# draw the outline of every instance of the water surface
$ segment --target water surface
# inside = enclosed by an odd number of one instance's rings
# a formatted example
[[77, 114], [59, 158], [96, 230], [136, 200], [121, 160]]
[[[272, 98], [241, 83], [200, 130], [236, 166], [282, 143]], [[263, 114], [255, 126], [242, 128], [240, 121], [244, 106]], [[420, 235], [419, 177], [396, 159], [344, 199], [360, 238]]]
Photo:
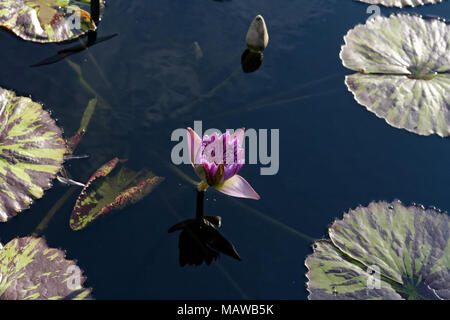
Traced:
[[[348, 0], [232, 1], [193, 0], [116, 1], [110, 0], [99, 28], [99, 37], [119, 33], [117, 37], [71, 57], [70, 61], [80, 67], [84, 79], [106, 102], [98, 107], [88, 131], [76, 152], [90, 154], [90, 159], [71, 162], [68, 168], [74, 178], [79, 178], [93, 171], [93, 166], [117, 156], [129, 159], [129, 165], [136, 169], [147, 167], [167, 179], [157, 190], [138, 204], [103, 217], [82, 231], [72, 232], [68, 223], [76, 195], [69, 199], [51, 221], [44, 234], [50, 246], [66, 249], [69, 258], [76, 259], [88, 278], [87, 282], [97, 299], [193, 299], [200, 298], [307, 299], [304, 259], [311, 251], [310, 242], [300, 237], [299, 232], [314, 238], [325, 238], [328, 225], [350, 208], [376, 200], [399, 199], [406, 203], [416, 202], [449, 210], [448, 186], [450, 149], [446, 140], [435, 136], [424, 137], [391, 127], [356, 103], [344, 84], [344, 76], [353, 72], [343, 67], [338, 56], [345, 32], [368, 18], [367, 5]], [[280, 170], [276, 176], [259, 176], [260, 165], [245, 165], [241, 173], [261, 195], [260, 201], [233, 199], [212, 190], [208, 190], [205, 213], [223, 216], [222, 233], [235, 244], [243, 260], [238, 262], [226, 256], [209, 266], [180, 268], [178, 264], [178, 235], [168, 234], [167, 229], [180, 220], [193, 216], [195, 211], [195, 188], [170, 169], [171, 131], [192, 125], [194, 120], [202, 120], [204, 128], [259, 128], [280, 130]], [[78, 127], [82, 111], [93, 94], [82, 85], [72, 66], [66, 61], [38, 68], [29, 66], [57, 53], [61, 46], [28, 43], [3, 30], [0, 34], [1, 86], [31, 97], [48, 108], [69, 137]], [[68, 188], [56, 184], [30, 210], [0, 226], [0, 238], [3, 244], [17, 236], [29, 235]], [[256, 73], [245, 74], [241, 71], [240, 57], [245, 47], [245, 33], [255, 14], [263, 14], [271, 37], [262, 66]], [[450, 2], [400, 11], [449, 17]], [[191, 166], [179, 166], [182, 171], [194, 178]], [[260, 214], [278, 221], [291, 229], [264, 219]], [[383, 16], [399, 11], [382, 8]], [[194, 43], [199, 45], [203, 54], [199, 59]]]

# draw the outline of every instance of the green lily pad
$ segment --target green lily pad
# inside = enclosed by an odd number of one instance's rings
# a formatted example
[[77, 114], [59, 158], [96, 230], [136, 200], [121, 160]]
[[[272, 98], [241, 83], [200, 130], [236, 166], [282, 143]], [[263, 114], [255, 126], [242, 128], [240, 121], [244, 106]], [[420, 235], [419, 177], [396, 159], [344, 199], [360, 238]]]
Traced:
[[136, 172], [122, 165], [116, 166], [126, 161], [115, 158], [110, 161], [98, 169], [89, 180], [77, 200], [70, 218], [70, 225], [73, 230], [80, 230], [99, 217], [113, 210], [123, 209], [126, 205], [138, 202], [147, 195], [165, 179], [157, 176], [145, 169]]
[[308, 286], [308, 290], [310, 293], [309, 299], [320, 300], [329, 300], [334, 299], [338, 300], [349, 299], [390, 299], [397, 300], [402, 298], [387, 282], [380, 282], [380, 288], [374, 288], [369, 290], [367, 284], [370, 280], [371, 275], [361, 265], [350, 260], [328, 240], [321, 240], [314, 243], [314, 254], [307, 257], [305, 264], [309, 270], [307, 277], [309, 279]]
[[44, 111], [39, 103], [33, 102], [30, 98], [17, 96], [14, 92], [0, 88], [0, 221], [5, 222], [22, 210], [29, 208], [34, 199], [42, 198], [45, 189], [51, 188], [51, 182], [59, 171], [63, 162], [63, 157], [67, 150], [62, 135], [62, 131], [56, 124], [48, 112]]
[[58, 249], [49, 248], [44, 239], [31, 237], [15, 238], [2, 248], [0, 244], [0, 300], [20, 300], [77, 299], [75, 300], [90, 298], [91, 290], [82, 287], [85, 279], [74, 261], [65, 259], [65, 254], [62, 250]]
[[309, 299], [450, 299], [450, 217], [434, 208], [426, 209], [422, 206], [404, 206], [399, 200], [392, 203], [373, 202], [367, 207], [359, 207], [344, 215], [343, 220], [336, 220], [329, 229], [330, 241], [321, 240], [314, 244], [314, 253], [307, 258], [305, 263], [309, 270], [307, 274], [308, 281]]
[[[38, 42], [60, 42], [76, 38], [88, 32], [96, 29], [96, 25], [92, 20], [90, 14], [81, 8], [80, 5], [89, 7], [90, 0], [82, 1], [86, 4], [77, 1], [69, 0], [0, 0], [0, 25], [10, 30], [20, 37], [26, 40]], [[104, 0], [101, 0], [101, 7], [104, 7]]]
[[429, 4], [433, 4], [442, 2], [442, 0], [356, 0], [358, 1], [370, 4], [378, 5], [382, 5], [388, 7], [400, 7], [398, 8], [407, 7], [412, 7], [424, 5]]
[[344, 38], [345, 42], [340, 54], [341, 59], [345, 67], [360, 72], [346, 77], [346, 84], [348, 88], [354, 95], [356, 101], [396, 128], [402, 128], [421, 135], [437, 134], [444, 137], [450, 135], [450, 45], [450, 25], [437, 19], [425, 19], [419, 16], [401, 14], [392, 15], [388, 18], [380, 16], [373, 18], [363, 25], [359, 25], [349, 31]]

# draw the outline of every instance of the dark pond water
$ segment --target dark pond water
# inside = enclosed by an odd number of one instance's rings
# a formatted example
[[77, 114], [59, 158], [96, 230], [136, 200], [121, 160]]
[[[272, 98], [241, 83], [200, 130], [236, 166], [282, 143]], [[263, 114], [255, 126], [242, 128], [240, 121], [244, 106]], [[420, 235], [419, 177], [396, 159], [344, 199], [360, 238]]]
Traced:
[[[349, 209], [371, 201], [399, 199], [406, 203], [415, 202], [450, 210], [448, 191], [450, 149], [447, 140], [435, 136], [424, 137], [391, 127], [356, 103], [344, 84], [344, 76], [352, 72], [343, 67], [338, 56], [345, 32], [368, 18], [367, 5], [347, 0], [224, 1], [190, 0], [115, 1], [110, 0], [99, 28], [99, 37], [119, 33], [117, 37], [71, 57], [70, 61], [81, 68], [83, 78], [105, 101], [97, 109], [87, 133], [77, 152], [90, 154], [90, 159], [70, 162], [68, 168], [75, 180], [91, 173], [94, 166], [116, 156], [128, 158], [130, 166], [136, 169], [146, 167], [167, 179], [157, 190], [138, 204], [105, 216], [82, 231], [72, 232], [67, 222], [77, 195], [72, 196], [51, 220], [44, 234], [50, 246], [66, 249], [69, 258], [76, 259], [88, 278], [87, 282], [97, 299], [243, 298], [266, 299], [307, 299], [304, 259], [311, 252], [310, 245], [301, 235], [317, 238], [325, 237], [327, 226]], [[242, 263], [225, 256], [210, 266], [180, 268], [178, 264], [178, 235], [167, 233], [168, 228], [181, 219], [193, 216], [195, 211], [195, 189], [171, 169], [170, 152], [175, 143], [170, 140], [172, 130], [193, 126], [193, 120], [203, 120], [203, 128], [245, 128], [280, 129], [280, 168], [277, 175], [260, 176], [260, 165], [245, 165], [241, 173], [261, 195], [260, 201], [233, 199], [212, 190], [207, 191], [206, 213], [223, 216], [222, 233], [235, 244], [242, 258]], [[82, 85], [78, 75], [67, 61], [37, 68], [29, 66], [57, 53], [61, 46], [28, 43], [4, 31], [0, 35], [1, 86], [32, 97], [49, 108], [69, 137], [77, 128], [84, 108], [93, 95]], [[56, 184], [30, 210], [0, 226], [0, 237], [3, 244], [15, 237], [31, 234], [55, 202], [67, 191], [67, 187]], [[271, 39], [262, 66], [256, 73], [245, 74], [241, 71], [240, 57], [245, 47], [245, 35], [252, 18], [259, 13], [265, 17]], [[450, 17], [450, 3], [446, 1], [442, 4], [401, 11]], [[184, 174], [195, 177], [190, 165], [178, 166]], [[203, 56], [199, 59], [194, 42], [201, 48]], [[381, 8], [381, 14], [388, 15], [395, 10]]]

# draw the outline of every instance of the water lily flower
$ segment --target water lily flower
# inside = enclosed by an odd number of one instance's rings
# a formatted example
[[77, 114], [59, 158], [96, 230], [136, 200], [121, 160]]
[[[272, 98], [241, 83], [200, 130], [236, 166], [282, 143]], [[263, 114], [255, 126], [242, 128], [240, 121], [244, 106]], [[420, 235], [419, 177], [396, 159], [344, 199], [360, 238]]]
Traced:
[[236, 173], [242, 168], [245, 161], [245, 152], [242, 147], [244, 140], [244, 135], [245, 129], [239, 129], [231, 135], [228, 131], [219, 135], [215, 133], [210, 136], [206, 135], [201, 139], [194, 130], [188, 127], [187, 131], [190, 160], [197, 174], [202, 180], [198, 186], [198, 191], [205, 191], [210, 186], [221, 192], [230, 196], [253, 199], [257, 200], [261, 198], [245, 179]]

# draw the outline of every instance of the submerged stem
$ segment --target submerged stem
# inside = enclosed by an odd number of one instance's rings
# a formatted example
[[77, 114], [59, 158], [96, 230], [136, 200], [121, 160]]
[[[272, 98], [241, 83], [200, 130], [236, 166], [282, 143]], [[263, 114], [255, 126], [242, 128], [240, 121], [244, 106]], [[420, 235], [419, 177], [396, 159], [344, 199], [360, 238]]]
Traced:
[[252, 213], [262, 220], [267, 222], [295, 236], [304, 240], [309, 243], [313, 243], [316, 239], [297, 230], [273, 218], [268, 215], [263, 213], [258, 210], [251, 207], [235, 199], [229, 199], [229, 200], [241, 207], [245, 209], [247, 210], [245, 211]]
[[76, 186], [71, 186], [52, 207], [48, 212], [44, 218], [39, 224], [34, 231], [32, 235], [32, 236], [37, 237], [43, 234], [43, 233], [47, 227], [50, 221], [56, 213], [75, 192], [76, 191], [80, 189], [80, 187]]
[[[54, 204], [39, 224], [35, 229], [32, 235], [35, 237], [41, 236], [46, 229], [50, 221], [53, 217], [61, 208], [72, 195], [81, 188], [77, 186], [71, 186]], [[88, 179], [92, 170], [95, 170], [101, 163], [101, 161], [97, 161], [93, 167], [82, 177], [82, 182]]]

